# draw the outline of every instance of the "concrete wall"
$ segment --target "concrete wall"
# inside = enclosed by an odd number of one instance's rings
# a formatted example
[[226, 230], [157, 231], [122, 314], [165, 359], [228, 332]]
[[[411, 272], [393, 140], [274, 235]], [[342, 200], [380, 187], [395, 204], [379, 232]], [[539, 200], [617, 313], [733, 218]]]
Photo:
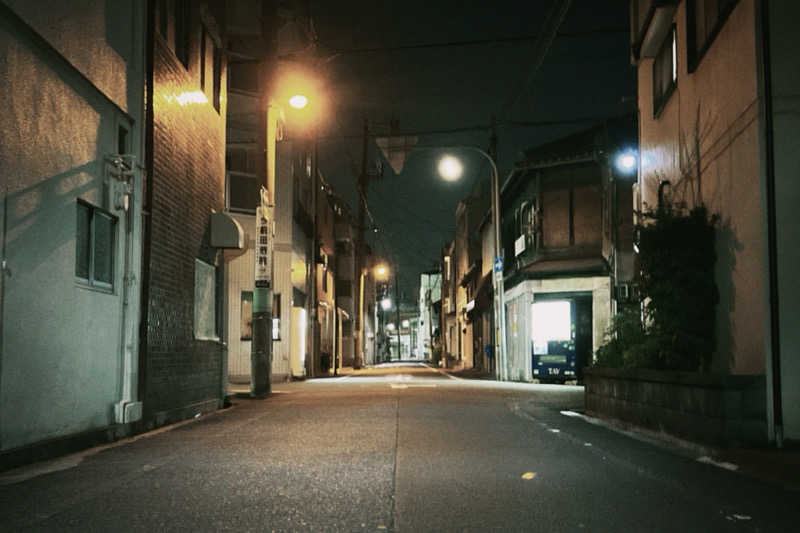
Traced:
[[766, 427], [764, 410], [766, 389], [764, 376], [702, 375], [694, 373], [664, 372], [644, 370], [605, 369], [593, 368], [585, 372], [585, 402], [587, 413], [593, 416], [614, 419], [684, 438], [720, 445], [756, 445], [766, 443]]
[[[693, 73], [687, 71], [687, 59], [685, 2], [680, 3], [674, 17], [677, 28], [677, 87], [658, 117], [654, 117], [652, 90], [653, 59], [642, 59], [638, 66], [642, 201], [653, 208], [657, 203], [657, 188], [659, 179], [669, 179], [673, 184], [673, 196], [694, 205], [701, 201], [722, 218], [715, 245], [718, 259], [715, 275], [720, 294], [716, 324], [718, 348], [711, 365], [715, 371], [747, 374], [764, 372], [764, 321], [752, 320], [753, 313], [765, 309], [765, 244], [761, 225], [763, 204], [759, 174], [759, 145], [754, 0], [743, 0], [738, 3]], [[699, 166], [693, 157], [699, 145]]]
[[[0, 220], [8, 219], [0, 234], [5, 244], [8, 269], [0, 283], [2, 337], [0, 349], [0, 450], [4, 451], [37, 442], [115, 425], [115, 404], [136, 393], [136, 325], [138, 321], [138, 282], [129, 286], [128, 305], [123, 305], [125, 251], [138, 249], [141, 232], [141, 175], [134, 173], [128, 238], [125, 211], [115, 207], [114, 198], [124, 187], [110, 178], [105, 156], [117, 153], [118, 127], [130, 128], [127, 146], [141, 164], [144, 12], [138, 2], [121, 2], [109, 10], [107, 1], [53, 3], [45, 9], [38, 3], [11, 1], [0, 7], [0, 175]], [[117, 216], [113, 255], [113, 290], [93, 289], [76, 279], [76, 226], [78, 198]], [[129, 254], [129, 273], [138, 274], [138, 252]]]

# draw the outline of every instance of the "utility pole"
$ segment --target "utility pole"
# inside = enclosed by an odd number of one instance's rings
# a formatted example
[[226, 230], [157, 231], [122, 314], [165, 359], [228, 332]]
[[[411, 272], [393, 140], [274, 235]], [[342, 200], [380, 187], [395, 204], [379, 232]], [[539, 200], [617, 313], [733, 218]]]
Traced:
[[[260, 201], [256, 211], [256, 230], [254, 250], [255, 261], [252, 312], [251, 374], [251, 396], [262, 397], [271, 394], [272, 343], [273, 271], [273, 240], [275, 176], [274, 178], [276, 120], [275, 111], [270, 104], [272, 68], [275, 49], [274, 39], [268, 37], [259, 64], [260, 109], [257, 136], [258, 148], [263, 151], [258, 159], [258, 174], [263, 180], [260, 192]], [[275, 34], [272, 25], [272, 19], [269, 3], [263, 3], [262, 8], [262, 35], [271, 37]]]
[[401, 327], [400, 314], [400, 304], [399, 281], [399, 269], [395, 268], [395, 278], [396, 300], [396, 306], [397, 328], [396, 326], [398, 345], [398, 360], [401, 360], [401, 338], [400, 331]]
[[365, 223], [366, 198], [369, 178], [368, 173], [368, 143], [369, 127], [368, 120], [365, 116], [363, 123], [362, 156], [362, 167], [357, 183], [357, 191], [359, 195], [359, 202], [358, 223], [354, 267], [354, 284], [356, 293], [353, 302], [360, 307], [355, 310], [356, 320], [354, 335], [355, 340], [354, 353], [354, 368], [360, 368], [362, 360], [362, 345], [363, 331], [361, 298], [361, 278], [363, 258]]
[[311, 340], [309, 344], [310, 348], [310, 356], [307, 360], [308, 376], [315, 377], [318, 345], [318, 313], [317, 278], [317, 263], [319, 246], [318, 239], [318, 192], [320, 188], [318, 162], [318, 147], [317, 136], [315, 131], [313, 141], [312, 170], [312, 216], [313, 226], [311, 239], [310, 288], [309, 316]]

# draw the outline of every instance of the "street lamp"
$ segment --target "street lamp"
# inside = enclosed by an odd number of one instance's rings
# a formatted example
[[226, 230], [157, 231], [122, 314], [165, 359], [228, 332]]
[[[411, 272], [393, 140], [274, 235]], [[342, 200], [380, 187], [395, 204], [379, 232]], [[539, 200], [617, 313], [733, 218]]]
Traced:
[[385, 311], [389, 311], [387, 310], [391, 309], [392, 304], [391, 299], [387, 297], [381, 300], [381, 308]]
[[380, 264], [375, 267], [375, 276], [378, 281], [387, 281], [389, 274], [389, 270], [387, 266], [383, 264]]
[[615, 166], [618, 171], [623, 174], [633, 174], [637, 168], [637, 164], [638, 160], [636, 151], [632, 150], [625, 150], [618, 153], [615, 158], [614, 161]]
[[290, 97], [288, 101], [290, 106], [296, 109], [301, 109], [305, 108], [308, 103], [307, 97], [301, 94], [296, 94]]
[[[498, 380], [507, 380], [505, 305], [504, 296], [503, 263], [500, 235], [500, 200], [499, 179], [497, 167], [491, 156], [482, 149], [467, 145], [454, 148], [470, 150], [481, 155], [490, 163], [492, 171], [492, 208], [494, 231], [494, 250], [493, 273], [495, 335], [494, 339], [495, 353], [497, 358], [496, 375]], [[459, 160], [451, 155], [446, 155], [440, 159], [438, 167], [441, 177], [449, 182], [460, 178], [463, 168]]]
[[463, 172], [463, 167], [460, 161], [455, 157], [451, 155], [446, 155], [440, 159], [438, 166], [438, 170], [443, 179], [447, 181], [457, 181], [461, 176]]

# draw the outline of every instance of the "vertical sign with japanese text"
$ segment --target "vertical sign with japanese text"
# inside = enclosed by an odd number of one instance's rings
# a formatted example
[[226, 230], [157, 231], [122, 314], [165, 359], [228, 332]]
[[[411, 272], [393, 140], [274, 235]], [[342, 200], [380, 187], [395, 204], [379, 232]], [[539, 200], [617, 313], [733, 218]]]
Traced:
[[272, 248], [270, 240], [272, 236], [271, 231], [271, 224], [268, 218], [268, 208], [264, 205], [260, 205], [256, 211], [256, 231], [255, 246], [254, 250], [255, 254], [255, 287], [270, 288], [272, 279], [271, 264], [272, 266]]

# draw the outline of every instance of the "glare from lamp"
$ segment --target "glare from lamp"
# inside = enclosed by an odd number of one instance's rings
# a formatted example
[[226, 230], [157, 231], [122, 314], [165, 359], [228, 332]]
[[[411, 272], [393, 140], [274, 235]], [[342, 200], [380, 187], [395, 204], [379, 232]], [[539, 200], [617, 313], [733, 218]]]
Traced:
[[296, 94], [289, 98], [289, 102], [290, 106], [296, 109], [301, 109], [305, 108], [308, 103], [308, 100], [306, 96], [300, 94]]
[[410, 323], [409, 320], [403, 320], [402, 323], [402, 327], [407, 328], [408, 328]]
[[461, 176], [463, 172], [463, 167], [459, 159], [451, 155], [446, 155], [440, 159], [438, 166], [438, 171], [441, 177], [446, 181], [457, 181]]
[[619, 154], [615, 160], [615, 165], [618, 171], [626, 174], [630, 174], [636, 170], [637, 162], [637, 157], [635, 153], [630, 151]]

